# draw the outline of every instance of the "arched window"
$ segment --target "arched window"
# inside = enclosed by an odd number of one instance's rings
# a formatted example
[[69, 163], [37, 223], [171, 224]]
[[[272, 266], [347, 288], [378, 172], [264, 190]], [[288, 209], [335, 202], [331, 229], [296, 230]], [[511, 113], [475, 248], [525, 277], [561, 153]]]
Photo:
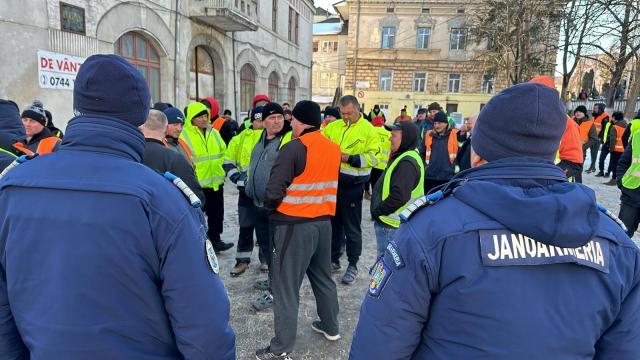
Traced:
[[297, 87], [296, 81], [294, 77], [291, 77], [288, 83], [288, 101], [291, 106], [295, 106], [296, 100], [296, 85]]
[[150, 90], [152, 102], [157, 102], [161, 100], [160, 83], [160, 61], [158, 53], [153, 44], [142, 35], [135, 32], [129, 32], [120, 37], [114, 44], [114, 53], [121, 56], [127, 60], [139, 70], [146, 80]]
[[194, 53], [191, 57], [190, 72], [190, 82], [189, 95], [191, 100], [199, 100], [208, 97], [215, 97], [215, 79], [214, 64], [211, 56], [205, 48], [201, 46], [195, 46]]
[[278, 97], [279, 79], [278, 74], [274, 71], [269, 75], [268, 82], [268, 95], [272, 102], [278, 102]]
[[240, 104], [242, 110], [251, 110], [251, 103], [255, 94], [256, 72], [252, 65], [248, 64], [243, 65], [240, 71]]

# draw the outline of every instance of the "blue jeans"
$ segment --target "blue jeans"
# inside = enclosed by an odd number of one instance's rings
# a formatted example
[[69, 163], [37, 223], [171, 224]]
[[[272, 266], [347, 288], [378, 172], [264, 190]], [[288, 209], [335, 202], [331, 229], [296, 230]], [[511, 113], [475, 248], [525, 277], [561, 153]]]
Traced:
[[377, 252], [377, 258], [383, 255], [388, 243], [394, 238], [395, 233], [397, 229], [381, 225], [378, 221], [374, 221], [374, 227], [376, 236]]

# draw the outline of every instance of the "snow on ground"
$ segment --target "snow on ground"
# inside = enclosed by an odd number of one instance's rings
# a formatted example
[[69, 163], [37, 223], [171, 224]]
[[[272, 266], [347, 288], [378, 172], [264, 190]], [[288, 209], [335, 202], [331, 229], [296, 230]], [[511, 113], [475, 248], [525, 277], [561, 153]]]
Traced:
[[[340, 284], [342, 273], [332, 275], [337, 285], [340, 308], [339, 320], [342, 339], [337, 342], [329, 342], [311, 329], [311, 322], [317, 319], [315, 301], [308, 280], [304, 281], [300, 294], [300, 303], [298, 323], [298, 335], [293, 355], [295, 359], [347, 359], [354, 329], [358, 321], [360, 304], [368, 288], [368, 269], [375, 261], [375, 237], [372, 222], [369, 215], [369, 200], [363, 202], [363, 255], [359, 264], [359, 275], [356, 283], [350, 287]], [[225, 284], [231, 303], [231, 322], [236, 333], [237, 359], [254, 359], [255, 350], [267, 345], [273, 335], [273, 311], [256, 312], [250, 304], [259, 295], [260, 291], [254, 289], [253, 285], [256, 280], [266, 278], [265, 274], [260, 274], [256, 246], [249, 270], [239, 277], [231, 278], [228, 273], [235, 264], [235, 247], [219, 256], [221, 267], [220, 274]], [[592, 174], [583, 174], [583, 183], [595, 190], [598, 202], [602, 204], [617, 215], [619, 210], [620, 191], [616, 187], [603, 185], [609, 179], [597, 178]], [[227, 182], [225, 189], [225, 214], [223, 240], [237, 244], [238, 225], [237, 208], [237, 190], [233, 184]], [[640, 245], [640, 236], [636, 234], [633, 239]], [[347, 265], [343, 257], [343, 268]], [[588, 158], [586, 164], [590, 164]]]

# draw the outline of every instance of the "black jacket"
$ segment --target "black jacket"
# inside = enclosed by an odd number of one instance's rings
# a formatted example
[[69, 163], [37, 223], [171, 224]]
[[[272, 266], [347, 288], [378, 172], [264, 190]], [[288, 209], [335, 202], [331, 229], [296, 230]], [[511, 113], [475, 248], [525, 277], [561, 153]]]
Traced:
[[[294, 139], [280, 149], [279, 154], [272, 167], [270, 177], [266, 187], [264, 206], [270, 214], [271, 220], [277, 223], [297, 223], [330, 219], [326, 216], [314, 218], [307, 218], [291, 216], [280, 213], [276, 211], [279, 206], [286, 195], [287, 188], [292, 183], [294, 178], [301, 175], [305, 169], [307, 152], [306, 146], [298, 139]], [[314, 131], [319, 131], [319, 128], [311, 128], [305, 130], [301, 135]]]
[[[8, 101], [0, 99], [0, 148], [17, 155], [17, 154], [13, 147], [13, 144], [20, 141], [24, 141], [26, 135], [24, 127], [21, 121], [19, 112], [16, 106]], [[13, 161], [15, 158], [10, 155], [0, 151], [0, 172]]]
[[165, 147], [161, 141], [155, 139], [147, 138], [145, 140], [146, 143], [142, 161], [146, 166], [163, 174], [167, 171], [181, 178], [185, 183], [195, 193], [204, 205], [205, 198], [204, 194], [196, 178], [194, 169], [182, 155]]
[[[30, 150], [33, 152], [36, 152], [40, 141], [43, 139], [47, 138], [52, 137], [54, 136], [52, 132], [46, 127], [44, 127], [42, 131], [31, 138], [30, 141], [25, 142], [25, 146]], [[55, 151], [59, 145], [58, 143], [54, 148]]]
[[[235, 121], [229, 120], [225, 120], [219, 132], [221, 137], [222, 138], [226, 145], [228, 145], [232, 138], [237, 134], [238, 128], [237, 124]], [[217, 119], [215, 119], [211, 121], [213, 122]]]
[[634, 207], [640, 207], [640, 188], [634, 189], [629, 189], [622, 186], [622, 179], [624, 175], [630, 166], [632, 161], [632, 144], [629, 144], [625, 149], [617, 164], [616, 172], [618, 175], [616, 180], [618, 188], [622, 190], [620, 199], [623, 204]]
[[[419, 183], [421, 174], [419, 165], [413, 157], [404, 157], [396, 166], [391, 174], [389, 196], [384, 200], [382, 200], [382, 194], [384, 179], [389, 169], [389, 167], [382, 173], [375, 185], [372, 192], [371, 203], [371, 215], [374, 220], [377, 220], [379, 216], [392, 214], [398, 209], [405, 205], [411, 198], [411, 192]], [[418, 129], [416, 125], [410, 122], [400, 122], [399, 125], [402, 130], [402, 138], [400, 146], [397, 152], [393, 154], [389, 161], [389, 165], [397, 158], [408, 151], [416, 151], [418, 143]]]
[[460, 172], [471, 168], [471, 160], [470, 156], [471, 144], [471, 138], [468, 134], [462, 135], [458, 134], [458, 142], [462, 142], [462, 144], [459, 148], [456, 158], [455, 163], [459, 166]]

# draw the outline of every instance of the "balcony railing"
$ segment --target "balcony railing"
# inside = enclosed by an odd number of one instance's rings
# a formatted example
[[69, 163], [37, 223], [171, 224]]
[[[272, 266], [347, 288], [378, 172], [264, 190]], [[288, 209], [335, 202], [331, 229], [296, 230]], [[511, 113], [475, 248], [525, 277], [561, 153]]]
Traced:
[[207, 24], [216, 28], [222, 31], [256, 31], [258, 27], [257, 22], [257, 1], [253, 0], [191, 0], [189, 12], [191, 18]]

